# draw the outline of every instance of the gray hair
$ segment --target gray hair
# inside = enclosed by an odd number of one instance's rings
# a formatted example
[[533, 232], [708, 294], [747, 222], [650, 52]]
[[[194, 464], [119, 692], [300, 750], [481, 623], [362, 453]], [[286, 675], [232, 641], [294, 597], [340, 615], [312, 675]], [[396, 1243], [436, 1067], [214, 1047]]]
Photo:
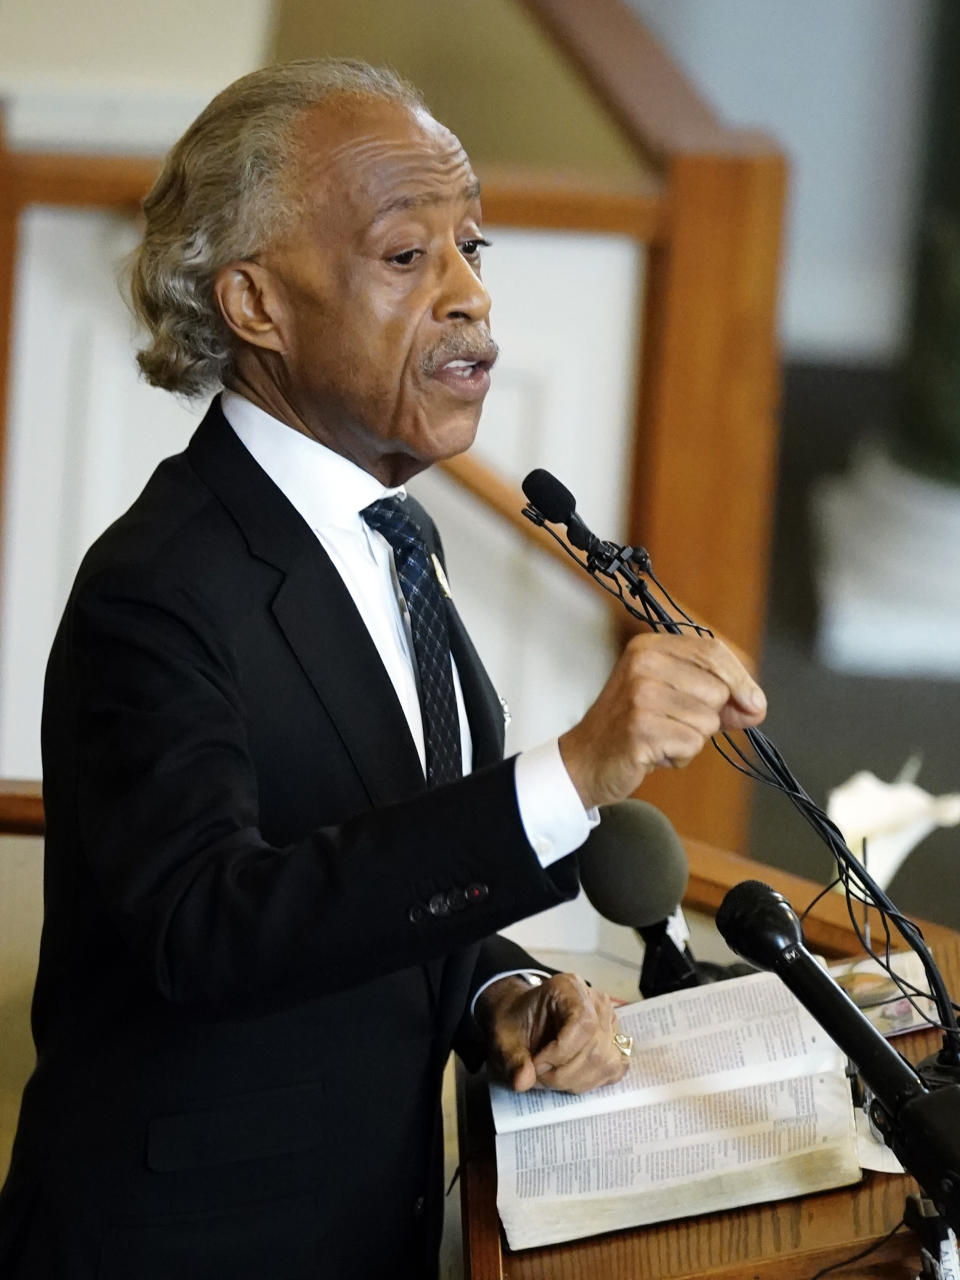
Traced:
[[129, 270], [133, 312], [149, 332], [150, 342], [136, 357], [143, 375], [151, 384], [192, 397], [207, 393], [228, 381], [233, 359], [233, 338], [219, 311], [213, 292], [215, 275], [224, 265], [250, 257], [284, 230], [301, 210], [284, 189], [285, 168], [295, 149], [295, 126], [303, 113], [329, 97], [388, 100], [414, 111], [425, 107], [418, 91], [389, 69], [375, 68], [356, 60], [301, 60], [264, 68], [239, 79], [216, 96], [173, 147], [143, 205], [146, 228]]

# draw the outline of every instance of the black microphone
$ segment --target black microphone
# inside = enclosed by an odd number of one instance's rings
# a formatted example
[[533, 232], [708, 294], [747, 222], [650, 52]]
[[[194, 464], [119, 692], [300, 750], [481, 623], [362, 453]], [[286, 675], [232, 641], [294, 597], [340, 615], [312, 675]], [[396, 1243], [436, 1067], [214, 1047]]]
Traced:
[[875, 1096], [870, 1115], [901, 1163], [919, 1182], [954, 1231], [960, 1231], [960, 1088], [953, 1073], [934, 1057], [915, 1070], [891, 1046], [805, 948], [798, 918], [784, 897], [762, 882], [746, 881], [729, 890], [717, 914], [716, 927], [732, 949], [754, 965], [774, 971], [855, 1065]]
[[634, 567], [645, 573], [651, 572], [650, 556], [642, 546], [621, 546], [596, 536], [577, 513], [574, 495], [556, 477], [544, 469], [538, 468], [528, 474], [522, 482], [522, 488], [529, 504], [523, 513], [540, 526], [546, 522], [565, 524], [570, 544], [588, 555], [588, 567], [592, 573], [598, 568], [607, 573], [622, 572], [632, 590], [640, 590], [643, 586], [634, 571]]
[[716, 927], [731, 949], [752, 965], [775, 972], [847, 1056], [856, 1064], [862, 1077], [892, 1117], [909, 1098], [925, 1091], [919, 1075], [890, 1045], [842, 989], [806, 949], [798, 916], [783, 896], [761, 881], [744, 881], [728, 891], [716, 915]]
[[680, 948], [670, 934], [670, 919], [678, 909], [689, 879], [686, 852], [669, 819], [653, 805], [635, 798], [600, 808], [601, 822], [591, 832], [578, 854], [582, 887], [590, 902], [604, 918], [636, 930], [645, 944], [639, 985], [642, 995], [648, 997], [698, 985], [721, 974], [702, 972], [686, 947]]
[[556, 477], [544, 469], [539, 468], [530, 472], [522, 482], [522, 489], [530, 504], [550, 522], [565, 525], [571, 544], [578, 549], [590, 553], [600, 550], [603, 544], [586, 525], [576, 511], [576, 503], [573, 495]]
[[558, 479], [545, 469], [537, 468], [529, 473], [522, 482], [522, 490], [530, 502], [552, 523], [565, 523], [575, 509], [575, 500], [573, 495]]

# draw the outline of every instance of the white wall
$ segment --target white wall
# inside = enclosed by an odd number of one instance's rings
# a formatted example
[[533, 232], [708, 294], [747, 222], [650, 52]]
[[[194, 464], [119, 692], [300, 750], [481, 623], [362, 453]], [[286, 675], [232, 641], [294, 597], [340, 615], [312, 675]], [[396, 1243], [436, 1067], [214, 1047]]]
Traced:
[[33, 207], [22, 216], [14, 312], [14, 339], [7, 427], [7, 455], [0, 518], [0, 776], [40, 777], [39, 715], [46, 658], [76, 570], [87, 547], [134, 499], [160, 458], [184, 447], [197, 417], [171, 397], [139, 381], [133, 359], [133, 324], [116, 283], [120, 264], [138, 239], [132, 219], [91, 211]]
[[782, 330], [787, 354], [796, 357], [879, 360], [898, 354], [905, 339], [927, 71], [933, 12], [931, 0], [629, 0], [720, 114], [731, 123], [762, 126], [774, 134], [788, 152], [792, 168], [786, 271], [782, 300]]
[[5, 87], [39, 86], [46, 89], [109, 84], [127, 88], [186, 89], [212, 93], [262, 60], [272, 9], [271, 0], [146, 0], [72, 0], [65, 6], [62, 0], [4, 0], [0, 7], [0, 82]]
[[272, 0], [127, 0], [42, 0], [0, 0], [0, 98], [4, 98], [4, 130], [10, 147], [164, 152], [220, 88], [264, 62], [273, 7]]

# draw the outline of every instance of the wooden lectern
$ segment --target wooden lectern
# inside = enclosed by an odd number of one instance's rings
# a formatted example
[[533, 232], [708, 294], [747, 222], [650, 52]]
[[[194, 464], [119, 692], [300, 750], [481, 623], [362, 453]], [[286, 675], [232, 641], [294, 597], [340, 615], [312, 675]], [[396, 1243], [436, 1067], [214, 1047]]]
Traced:
[[[911, 1177], [866, 1173], [859, 1185], [807, 1196], [623, 1231], [557, 1245], [511, 1253], [505, 1243], [497, 1215], [494, 1141], [485, 1081], [458, 1070], [458, 1107], [465, 1276], [470, 1280], [709, 1280], [810, 1280], [821, 1268], [848, 1259], [883, 1238], [902, 1218], [906, 1195], [918, 1189]], [[742, 879], [764, 879], [802, 910], [819, 890], [813, 883], [695, 842], [686, 842], [690, 864], [690, 888], [684, 903], [693, 909], [715, 910], [727, 888]], [[903, 1230], [866, 1258], [830, 1274], [830, 1280], [912, 1280], [919, 1270], [919, 1240]], [[859, 954], [859, 947], [842, 897], [830, 894], [803, 923], [809, 946], [831, 957]], [[960, 989], [960, 936], [938, 925], [921, 925], [951, 992]], [[936, 1032], [919, 1032], [896, 1041], [901, 1052], [915, 1063], [940, 1046]]]

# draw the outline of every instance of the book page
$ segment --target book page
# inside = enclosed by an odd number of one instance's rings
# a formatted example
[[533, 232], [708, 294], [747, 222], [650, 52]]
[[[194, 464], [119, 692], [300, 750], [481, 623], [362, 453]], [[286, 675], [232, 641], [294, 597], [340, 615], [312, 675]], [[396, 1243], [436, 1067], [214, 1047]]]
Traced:
[[856, 1181], [860, 1177], [848, 1083], [841, 1072], [759, 1083], [718, 1093], [663, 1100], [622, 1111], [568, 1120], [497, 1136], [498, 1206], [511, 1247], [518, 1248], [788, 1196]]
[[489, 1090], [495, 1127], [498, 1133], [527, 1129], [556, 1120], [596, 1115], [728, 1089], [735, 1085], [755, 1084], [829, 1071], [843, 1072], [845, 1057], [775, 974], [760, 973], [644, 1000], [617, 1010], [621, 1029], [635, 1038], [629, 1070], [621, 1082], [579, 1096], [538, 1088], [521, 1095], [492, 1082]]

